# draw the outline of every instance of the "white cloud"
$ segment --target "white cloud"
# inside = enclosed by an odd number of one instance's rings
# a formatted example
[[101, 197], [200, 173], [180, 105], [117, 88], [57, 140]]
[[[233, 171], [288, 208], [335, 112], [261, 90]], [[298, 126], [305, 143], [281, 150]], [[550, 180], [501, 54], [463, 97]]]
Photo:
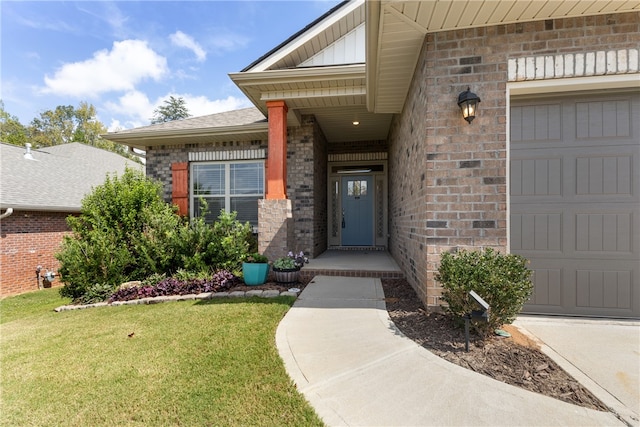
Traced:
[[78, 97], [94, 97], [102, 93], [113, 91], [132, 91], [138, 82], [150, 78], [158, 81], [168, 73], [167, 60], [148, 47], [147, 42], [139, 40], [125, 40], [120, 42], [114, 42], [112, 50], [101, 50], [95, 53], [92, 58], [84, 61], [66, 64], [56, 71], [53, 77], [45, 76], [45, 86], [41, 91], [45, 93]]
[[225, 99], [210, 100], [204, 96], [181, 95], [185, 100], [186, 107], [191, 115], [195, 117], [239, 109], [249, 107], [253, 105], [246, 99], [229, 96]]
[[208, 40], [208, 45], [210, 45], [216, 52], [220, 53], [224, 51], [231, 51], [243, 48], [247, 46], [250, 41], [251, 40], [247, 37], [222, 30], [218, 32], [217, 31], [216, 35]]
[[155, 109], [162, 105], [171, 96], [178, 98], [184, 98], [186, 106], [191, 116], [196, 117], [244, 108], [253, 106], [247, 99], [232, 96], [222, 99], [211, 100], [204, 96], [195, 96], [188, 94], [181, 94], [169, 93], [151, 102], [145, 94], [138, 91], [132, 91], [118, 98], [118, 102], [107, 102], [104, 108], [114, 115], [120, 116], [120, 119], [112, 119], [108, 128], [110, 132], [119, 129], [127, 129], [149, 125]]
[[155, 104], [150, 101], [145, 93], [134, 90], [128, 92], [118, 98], [117, 102], [110, 101], [105, 103], [105, 108], [109, 111], [118, 115], [126, 117], [125, 123], [118, 122], [118, 125], [129, 128], [148, 125], [155, 109]]
[[196, 56], [198, 62], [202, 62], [206, 60], [206, 52], [190, 35], [186, 34], [181, 31], [177, 31], [170, 35], [170, 39], [173, 44], [179, 47], [183, 47], [188, 49], [192, 51]]

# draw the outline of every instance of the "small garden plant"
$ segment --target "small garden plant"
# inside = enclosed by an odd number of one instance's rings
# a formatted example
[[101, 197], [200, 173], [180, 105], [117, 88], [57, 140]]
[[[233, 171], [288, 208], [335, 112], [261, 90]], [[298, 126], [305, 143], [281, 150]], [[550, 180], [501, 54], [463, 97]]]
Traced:
[[502, 254], [493, 249], [489, 248], [483, 251], [468, 251], [462, 250], [455, 254], [443, 253], [441, 257], [441, 263], [435, 278], [443, 285], [442, 299], [446, 302], [445, 310], [460, 319], [478, 308], [468, 293], [473, 290], [485, 300], [490, 306], [490, 315], [487, 323], [478, 323], [474, 325], [476, 329], [480, 334], [485, 336], [504, 324], [512, 323], [533, 291], [533, 285], [530, 279], [532, 272], [526, 266], [528, 261], [521, 256], [513, 254]]
[[296, 256], [292, 251], [289, 251], [286, 257], [282, 257], [275, 260], [273, 266], [274, 270], [299, 270], [306, 263], [308, 263], [308, 259], [301, 250]]
[[246, 256], [244, 262], [249, 263], [268, 263], [268, 258], [265, 256], [257, 252], [255, 252]]

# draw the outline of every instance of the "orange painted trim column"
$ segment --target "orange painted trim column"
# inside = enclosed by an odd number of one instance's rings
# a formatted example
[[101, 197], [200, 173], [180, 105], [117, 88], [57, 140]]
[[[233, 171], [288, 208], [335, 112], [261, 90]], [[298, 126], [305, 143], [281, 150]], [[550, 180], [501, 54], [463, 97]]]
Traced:
[[287, 115], [288, 107], [284, 101], [267, 101], [269, 130], [268, 131], [268, 154], [266, 171], [267, 189], [266, 199], [286, 199], [286, 175], [287, 169], [286, 165], [287, 149]]
[[188, 162], [180, 162], [171, 164], [172, 172], [172, 203], [178, 206], [178, 214], [182, 216], [188, 215]]

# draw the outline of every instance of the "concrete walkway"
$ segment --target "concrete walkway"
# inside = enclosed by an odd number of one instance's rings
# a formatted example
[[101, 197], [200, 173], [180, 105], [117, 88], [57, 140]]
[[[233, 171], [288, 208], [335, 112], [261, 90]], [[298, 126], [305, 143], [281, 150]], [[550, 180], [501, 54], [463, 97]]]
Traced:
[[514, 323], [521, 331], [530, 335], [541, 344], [541, 350], [550, 357], [631, 426], [640, 426], [640, 322], [628, 320], [572, 318], [537, 316], [519, 316]]
[[502, 383], [445, 361], [405, 337], [395, 328], [386, 311], [380, 279], [318, 276], [305, 289], [279, 325], [276, 335], [276, 343], [290, 376], [328, 426], [481, 426], [625, 426], [613, 414], [586, 409]]

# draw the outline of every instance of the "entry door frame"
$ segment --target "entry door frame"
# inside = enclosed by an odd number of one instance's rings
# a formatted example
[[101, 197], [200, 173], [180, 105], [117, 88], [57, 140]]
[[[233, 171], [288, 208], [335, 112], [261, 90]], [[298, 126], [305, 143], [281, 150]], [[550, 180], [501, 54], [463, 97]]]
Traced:
[[327, 224], [328, 248], [343, 247], [342, 242], [342, 178], [348, 176], [370, 176], [372, 180], [372, 191], [373, 195], [372, 214], [373, 222], [372, 233], [373, 237], [372, 242], [375, 247], [387, 248], [388, 236], [388, 191], [387, 160], [375, 160], [371, 161], [345, 161], [328, 163], [328, 183]]

